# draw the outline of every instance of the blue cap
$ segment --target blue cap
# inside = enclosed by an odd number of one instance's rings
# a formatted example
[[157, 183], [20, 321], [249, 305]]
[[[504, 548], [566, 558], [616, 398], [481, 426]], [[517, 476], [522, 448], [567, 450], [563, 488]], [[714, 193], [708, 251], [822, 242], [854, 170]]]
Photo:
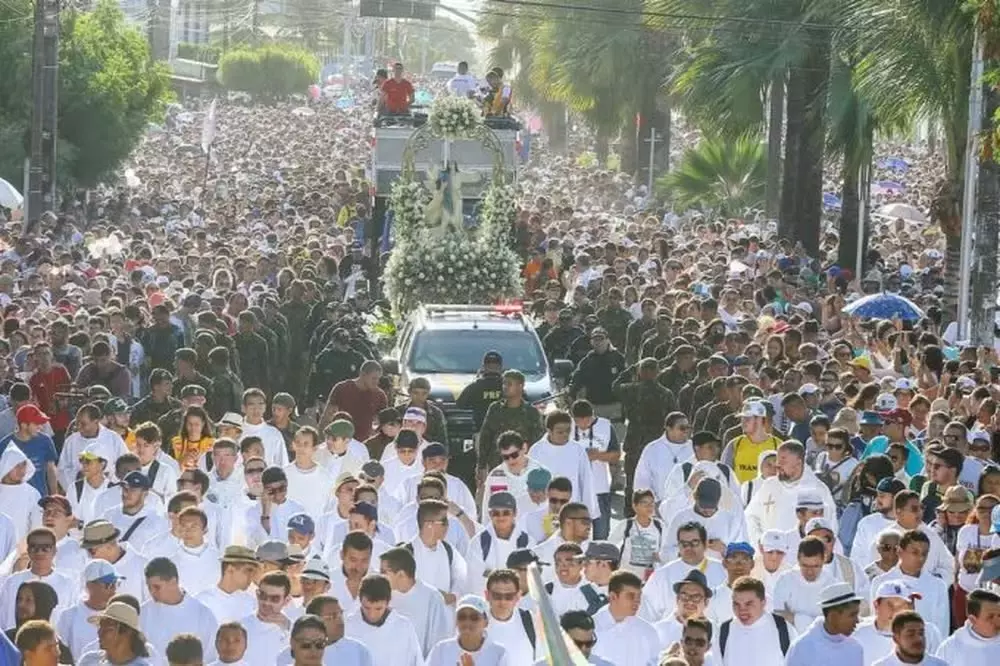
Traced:
[[425, 459], [433, 457], [448, 457], [448, 450], [443, 444], [435, 442], [430, 442], [422, 452], [422, 458]]
[[527, 473], [526, 484], [529, 491], [543, 491], [547, 489], [552, 477], [551, 473], [546, 468], [536, 468]]
[[728, 544], [725, 551], [724, 558], [739, 553], [743, 553], [752, 558], [754, 557], [755, 551], [752, 545], [746, 542], [733, 542]]
[[304, 513], [299, 513], [290, 518], [287, 525], [287, 528], [303, 535], [313, 535], [315, 532], [315, 524], [312, 518], [308, 515]]
[[875, 411], [864, 411], [859, 421], [859, 425], [884, 425], [884, 422], [881, 416]]
[[369, 502], [363, 501], [357, 503], [350, 509], [350, 513], [353, 513], [361, 515], [371, 520], [377, 520], [378, 516], [377, 507]]
[[138, 470], [134, 470], [126, 475], [121, 482], [123, 486], [134, 489], [143, 489], [148, 490], [153, 486], [147, 476]]

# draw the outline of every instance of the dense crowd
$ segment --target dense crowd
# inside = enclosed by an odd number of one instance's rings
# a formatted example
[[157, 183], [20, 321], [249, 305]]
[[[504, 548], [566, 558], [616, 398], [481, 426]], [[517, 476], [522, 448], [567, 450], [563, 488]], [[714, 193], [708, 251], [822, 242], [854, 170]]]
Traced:
[[[446, 415], [421, 377], [401, 387], [382, 373], [376, 327], [380, 293], [365, 165], [375, 95], [359, 89], [347, 104], [219, 105], [211, 157], [201, 151], [202, 112], [175, 107], [148, 135], [116, 183], [91, 192], [25, 235], [11, 222], [0, 237], [0, 305], [3, 309], [0, 381], [0, 663], [163, 666], [207, 664], [381, 666], [520, 666], [544, 662], [549, 652], [538, 604], [549, 605], [571, 641], [591, 664], [610, 666], [991, 665], [1000, 663], [1000, 422], [997, 351], [960, 342], [942, 299], [943, 243], [932, 227], [876, 217], [863, 276], [835, 264], [836, 228], [825, 231], [823, 256], [807, 257], [755, 213], [728, 221], [662, 206], [630, 178], [549, 153], [541, 136], [520, 176], [521, 200], [513, 235], [524, 258], [525, 302], [548, 360], [574, 363], [559, 404], [541, 411], [524, 400], [524, 374], [487, 348], [478, 380], [455, 398], [473, 411], [478, 429], [476, 474], [455, 475]], [[904, 202], [925, 210], [938, 161], [922, 147], [881, 146], [879, 203]], [[843, 310], [865, 294], [906, 294], [920, 309], [908, 317], [855, 317]], [[543, 589], [528, 581], [537, 565]]]

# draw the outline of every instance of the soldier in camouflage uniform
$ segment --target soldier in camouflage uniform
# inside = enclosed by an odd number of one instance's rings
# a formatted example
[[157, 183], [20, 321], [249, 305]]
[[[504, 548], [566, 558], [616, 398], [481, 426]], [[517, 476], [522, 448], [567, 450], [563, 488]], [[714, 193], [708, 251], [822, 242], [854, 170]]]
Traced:
[[495, 441], [501, 433], [510, 430], [517, 432], [530, 445], [539, 440], [545, 433], [541, 413], [532, 405], [524, 400], [524, 391], [525, 377], [519, 370], [508, 370], [503, 375], [502, 389], [503, 399], [492, 404], [487, 411], [478, 438], [477, 480], [481, 482], [487, 472], [502, 463]]
[[212, 382], [206, 397], [206, 409], [210, 417], [217, 421], [228, 412], [242, 413], [242, 396], [244, 389], [242, 382], [231, 369], [229, 352], [227, 348], [220, 346], [213, 349], [208, 356], [212, 373]]
[[341, 381], [356, 378], [366, 358], [351, 347], [351, 336], [346, 328], [338, 328], [333, 331], [328, 345], [316, 356], [309, 379], [308, 390], [308, 404], [318, 401], [325, 402], [329, 394], [335, 385]]
[[619, 287], [612, 287], [607, 292], [608, 305], [598, 310], [596, 314], [602, 327], [606, 329], [614, 347], [623, 353], [626, 348], [627, 331], [633, 320], [631, 313], [622, 306], [623, 300], [623, 295]]
[[628, 425], [623, 445], [625, 455], [624, 466], [626, 478], [626, 485], [624, 493], [626, 515], [631, 516], [633, 482], [638, 461], [645, 446], [662, 435], [666, 416], [676, 409], [676, 400], [672, 392], [658, 382], [657, 377], [659, 371], [658, 362], [653, 358], [645, 358], [637, 364], [631, 366], [621, 373], [611, 386], [621, 402]]

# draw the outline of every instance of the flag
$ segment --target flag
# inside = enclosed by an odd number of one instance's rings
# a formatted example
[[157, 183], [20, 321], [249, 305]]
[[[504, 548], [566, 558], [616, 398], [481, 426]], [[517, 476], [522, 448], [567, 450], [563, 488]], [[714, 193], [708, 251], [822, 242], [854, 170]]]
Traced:
[[210, 147], [214, 142], [216, 135], [216, 113], [217, 99], [213, 99], [204, 117], [201, 141], [201, 145], [203, 152], [208, 153]]
[[547, 665], [552, 666], [588, 666], [588, 662], [562, 629], [551, 603], [551, 599], [544, 589], [538, 565], [532, 563], [528, 570], [529, 593], [538, 608], [532, 613], [537, 627], [540, 621], [542, 630], [541, 634], [545, 641], [547, 656]]

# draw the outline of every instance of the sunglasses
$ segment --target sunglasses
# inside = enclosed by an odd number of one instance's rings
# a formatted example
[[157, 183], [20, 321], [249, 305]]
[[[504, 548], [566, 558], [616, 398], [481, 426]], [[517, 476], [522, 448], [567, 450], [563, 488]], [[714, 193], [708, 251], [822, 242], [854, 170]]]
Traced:
[[514, 460], [518, 459], [522, 453], [520, 451], [516, 451], [508, 454], [501, 454], [501, 458], [505, 461]]
[[597, 640], [596, 636], [594, 639], [588, 640], [581, 640], [573, 639], [574, 644], [581, 649], [592, 649], [596, 644]]
[[39, 544], [28, 544], [27, 549], [29, 553], [47, 552], [51, 552], [55, 548], [54, 544]]
[[828, 450], [842, 450], [846, 447], [844, 445], [836, 444], [828, 444], [827, 447]]
[[461, 612], [456, 615], [457, 621], [462, 622], [475, 622], [483, 618], [480, 613], [472, 612]]
[[326, 650], [327, 642], [323, 640], [306, 641], [304, 640], [296, 640], [297, 647], [306, 650]]
[[505, 593], [493, 592], [491, 591], [489, 594], [490, 598], [499, 601], [512, 601], [516, 599], [519, 593], [515, 592]]

